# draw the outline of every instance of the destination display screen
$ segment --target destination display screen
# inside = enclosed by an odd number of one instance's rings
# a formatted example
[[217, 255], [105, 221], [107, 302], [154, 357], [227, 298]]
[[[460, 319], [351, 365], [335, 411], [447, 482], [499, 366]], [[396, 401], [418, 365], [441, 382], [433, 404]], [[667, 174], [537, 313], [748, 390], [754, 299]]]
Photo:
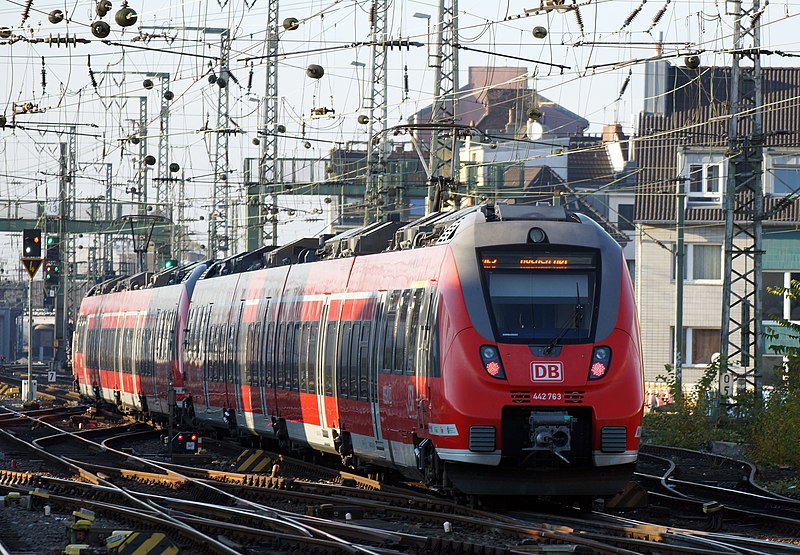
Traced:
[[535, 254], [525, 253], [494, 253], [481, 255], [482, 269], [515, 269], [538, 270], [562, 270], [595, 269], [595, 255], [591, 253], [539, 253]]

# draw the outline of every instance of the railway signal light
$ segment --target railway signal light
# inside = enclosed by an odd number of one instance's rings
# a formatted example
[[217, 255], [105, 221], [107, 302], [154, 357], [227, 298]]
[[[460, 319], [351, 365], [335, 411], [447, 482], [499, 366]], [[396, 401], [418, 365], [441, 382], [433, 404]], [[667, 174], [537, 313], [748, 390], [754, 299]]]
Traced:
[[60, 261], [48, 261], [45, 267], [45, 274], [44, 276], [45, 284], [51, 286], [57, 286], [59, 281], [60, 271]]
[[26, 258], [41, 258], [41, 230], [33, 228], [35, 229], [27, 229], [23, 230], [23, 252], [22, 256]]
[[174, 259], [166, 259], [164, 263], [164, 268], [166, 269], [170, 269], [175, 267], [178, 266], [178, 260]]
[[60, 238], [56, 235], [48, 235], [46, 241], [46, 256], [47, 260], [60, 260]]

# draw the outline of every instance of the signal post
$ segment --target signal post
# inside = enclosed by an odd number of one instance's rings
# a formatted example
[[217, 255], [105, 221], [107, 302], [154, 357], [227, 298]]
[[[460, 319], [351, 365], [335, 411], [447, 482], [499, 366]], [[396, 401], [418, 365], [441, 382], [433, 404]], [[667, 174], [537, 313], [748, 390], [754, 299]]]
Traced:
[[27, 389], [23, 405], [33, 405], [36, 401], [36, 389], [32, 374], [33, 336], [32, 283], [34, 277], [41, 266], [43, 261], [41, 247], [41, 231], [38, 229], [25, 229], [23, 232], [23, 247], [21, 261], [23, 265], [26, 269], [30, 277], [28, 288], [28, 336]]

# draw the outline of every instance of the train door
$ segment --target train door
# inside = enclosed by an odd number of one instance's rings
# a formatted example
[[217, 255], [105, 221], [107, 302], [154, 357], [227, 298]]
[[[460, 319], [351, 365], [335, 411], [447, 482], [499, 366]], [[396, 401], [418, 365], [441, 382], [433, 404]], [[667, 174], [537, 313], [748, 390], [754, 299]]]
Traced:
[[144, 322], [146, 318], [146, 311], [141, 311], [137, 313], [136, 325], [134, 329], [134, 336], [131, 352], [127, 354], [130, 358], [130, 377], [129, 388], [125, 386], [125, 382], [123, 382], [123, 395], [127, 397], [126, 402], [130, 405], [141, 409], [139, 400], [140, 386], [140, 378], [141, 372], [140, 363], [142, 359]]
[[439, 336], [435, 333], [437, 301], [435, 288], [426, 288], [422, 296], [418, 324], [418, 346], [416, 353], [415, 369], [417, 386], [416, 411], [418, 429], [425, 429], [429, 415], [430, 380], [432, 376], [433, 366], [438, 356], [438, 352], [434, 353], [434, 350], [438, 350], [438, 341], [434, 340]]
[[382, 432], [380, 406], [379, 376], [383, 365], [383, 354], [385, 337], [384, 328], [384, 315], [387, 293], [384, 291], [379, 293], [376, 310], [376, 324], [374, 328], [373, 342], [374, 348], [368, 369], [368, 387], [370, 408], [376, 451], [381, 458], [386, 458], [386, 452]]
[[240, 345], [240, 341], [242, 333], [245, 301], [241, 300], [240, 303], [237, 316], [234, 320], [230, 322], [228, 347], [229, 351], [227, 359], [225, 382], [230, 389], [228, 393], [228, 398], [231, 405], [242, 418], [241, 422], [244, 422], [244, 405], [242, 397], [242, 384], [241, 373], [244, 369], [243, 364], [247, 362], [243, 359], [244, 353]]
[[317, 357], [316, 374], [316, 384], [317, 406], [321, 431], [320, 441], [333, 447], [333, 440], [327, 420], [326, 407], [326, 398], [334, 399], [335, 392], [334, 388], [337, 381], [337, 340], [341, 306], [341, 300], [331, 301], [330, 297], [327, 297], [322, 308], [320, 320], [320, 350]]

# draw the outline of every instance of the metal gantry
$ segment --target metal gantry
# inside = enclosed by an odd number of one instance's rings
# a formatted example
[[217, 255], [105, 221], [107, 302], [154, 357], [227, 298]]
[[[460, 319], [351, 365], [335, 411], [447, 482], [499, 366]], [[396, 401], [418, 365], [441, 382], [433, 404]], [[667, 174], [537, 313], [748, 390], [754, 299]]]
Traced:
[[762, 316], [762, 223], [764, 215], [764, 200], [762, 184], [763, 148], [761, 68], [760, 57], [760, 0], [754, 0], [749, 8], [738, 2], [732, 4], [737, 10], [734, 15], [731, 79], [731, 109], [728, 130], [728, 148], [730, 153], [724, 201], [725, 233], [725, 253], [720, 355], [720, 378], [727, 372], [733, 373], [740, 386], [746, 384], [752, 387], [757, 400], [761, 400], [763, 343]]

